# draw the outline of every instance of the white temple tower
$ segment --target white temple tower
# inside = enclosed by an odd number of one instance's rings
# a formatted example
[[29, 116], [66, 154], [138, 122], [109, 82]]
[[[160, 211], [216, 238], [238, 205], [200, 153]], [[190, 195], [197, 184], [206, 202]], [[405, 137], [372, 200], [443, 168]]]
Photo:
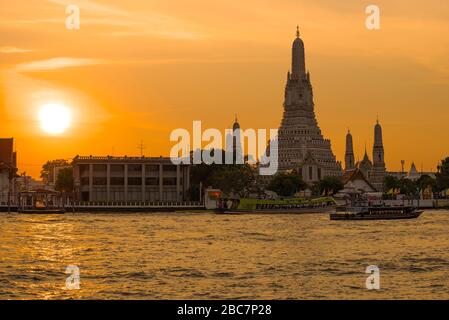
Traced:
[[285, 170], [302, 168], [304, 181], [315, 181], [321, 179], [326, 176], [340, 176], [342, 173], [341, 165], [337, 161], [331, 149], [331, 141], [323, 138], [321, 131], [318, 125], [314, 111], [313, 92], [309, 72], [306, 72], [305, 63], [304, 44], [297, 29], [296, 37], [293, 43], [292, 50], [292, 70], [287, 75], [287, 81], [285, 89], [284, 105], [284, 113], [278, 133], [278, 142], [279, 170]]

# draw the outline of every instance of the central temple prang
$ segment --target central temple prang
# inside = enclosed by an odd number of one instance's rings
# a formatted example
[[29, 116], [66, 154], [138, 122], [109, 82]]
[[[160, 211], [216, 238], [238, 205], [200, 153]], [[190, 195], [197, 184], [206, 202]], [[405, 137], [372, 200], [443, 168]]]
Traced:
[[288, 72], [283, 106], [284, 110], [283, 116], [278, 134], [278, 143], [279, 169], [284, 171], [289, 170], [296, 170], [301, 171], [304, 181], [309, 182], [317, 181], [326, 176], [342, 176], [342, 171], [341, 164], [335, 160], [336, 158], [332, 151], [330, 140], [324, 139], [317, 122], [314, 110], [313, 91], [310, 79], [310, 73], [306, 72], [305, 63], [305, 55], [304, 44], [299, 35], [299, 29], [297, 29], [296, 37], [293, 42], [292, 51], [292, 59], [291, 72]]

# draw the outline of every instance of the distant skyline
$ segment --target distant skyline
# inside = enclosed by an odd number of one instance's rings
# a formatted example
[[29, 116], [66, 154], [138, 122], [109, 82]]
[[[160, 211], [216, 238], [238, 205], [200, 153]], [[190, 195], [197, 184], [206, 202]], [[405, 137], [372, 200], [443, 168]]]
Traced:
[[[446, 156], [449, 149], [449, 60], [449, 4], [439, 0], [420, 1], [376, 0], [381, 11], [381, 30], [371, 31], [365, 28], [365, 8], [371, 1], [294, 0], [270, 1], [185, 1], [63, 0], [19, 0], [2, 5], [0, 16], [0, 119], [0, 137], [14, 137], [17, 145], [19, 170], [37, 177], [45, 160], [72, 158], [76, 155], [140, 155], [139, 145], [143, 140], [146, 156], [168, 155], [173, 144], [168, 138], [174, 128], [191, 128], [193, 120], [201, 120], [205, 128], [230, 128], [236, 113], [242, 128], [278, 128], [282, 117], [285, 79], [290, 66], [291, 44], [298, 24], [305, 43], [306, 61], [314, 91], [315, 110], [323, 135], [331, 140], [333, 150], [338, 160], [344, 162], [345, 137], [349, 127], [353, 136], [355, 160], [363, 158], [366, 144], [370, 158], [376, 119], [382, 124], [387, 171], [400, 171], [402, 158], [406, 161], [406, 171], [414, 161], [418, 170], [436, 170], [437, 163]], [[51, 103], [66, 105], [73, 117], [70, 127], [61, 134], [52, 135], [40, 128], [39, 111], [42, 106]], [[81, 12], [81, 29], [69, 31], [65, 26], [65, 7], [69, 4], [79, 5]]]

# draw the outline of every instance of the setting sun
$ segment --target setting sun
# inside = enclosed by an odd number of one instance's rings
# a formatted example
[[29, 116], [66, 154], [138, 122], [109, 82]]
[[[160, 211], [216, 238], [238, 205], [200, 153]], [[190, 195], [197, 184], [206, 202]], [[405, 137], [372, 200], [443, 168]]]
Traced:
[[39, 117], [41, 128], [47, 133], [55, 135], [63, 133], [71, 124], [71, 114], [70, 109], [61, 104], [55, 103], [53, 104], [48, 104], [41, 106], [39, 113]]

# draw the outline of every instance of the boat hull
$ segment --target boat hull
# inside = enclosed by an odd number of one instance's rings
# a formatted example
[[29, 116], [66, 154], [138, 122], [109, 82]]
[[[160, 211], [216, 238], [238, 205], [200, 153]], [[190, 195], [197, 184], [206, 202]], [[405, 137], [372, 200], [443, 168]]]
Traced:
[[405, 213], [381, 214], [368, 214], [370, 213], [362, 214], [338, 213], [330, 214], [330, 220], [385, 220], [389, 220], [412, 219], [417, 218], [424, 212], [421, 210], [416, 210], [416, 211]]
[[62, 209], [43, 209], [45, 210], [39, 209], [24, 209], [22, 210], [18, 210], [18, 213], [23, 214], [40, 214], [44, 215], [49, 214], [64, 214], [66, 210]]

